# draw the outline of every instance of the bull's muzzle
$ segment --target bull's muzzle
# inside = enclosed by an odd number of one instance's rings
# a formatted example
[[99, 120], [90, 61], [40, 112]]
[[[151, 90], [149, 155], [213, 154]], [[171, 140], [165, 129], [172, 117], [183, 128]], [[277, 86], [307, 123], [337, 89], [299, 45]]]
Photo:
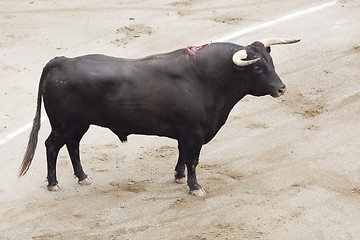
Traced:
[[275, 98], [278, 97], [282, 96], [286, 91], [286, 87], [284, 84], [283, 86], [279, 88], [276, 90], [271, 94], [270, 95]]

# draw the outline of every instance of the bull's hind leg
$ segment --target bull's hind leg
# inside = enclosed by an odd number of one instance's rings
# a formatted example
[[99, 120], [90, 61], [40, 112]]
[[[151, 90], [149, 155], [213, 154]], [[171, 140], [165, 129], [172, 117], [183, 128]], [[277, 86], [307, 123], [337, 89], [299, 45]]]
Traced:
[[75, 131], [73, 131], [72, 135], [70, 135], [66, 142], [66, 145], [68, 150], [69, 156], [70, 156], [74, 171], [74, 175], [78, 178], [79, 183], [87, 185], [91, 183], [91, 182], [87, 176], [84, 172], [80, 161], [79, 146], [80, 141], [83, 136], [87, 130], [88, 130], [89, 126], [85, 126], [87, 127], [80, 128]]
[[178, 144], [179, 155], [177, 164], [175, 168], [175, 182], [180, 184], [185, 183], [185, 163], [184, 159], [183, 154], [181, 143]]
[[56, 175], [56, 169], [57, 157], [60, 149], [64, 146], [65, 142], [65, 139], [66, 138], [53, 129], [51, 133], [45, 142], [47, 155], [47, 170], [48, 190], [51, 191], [56, 191], [58, 188], [57, 184], [58, 184], [57, 178]]

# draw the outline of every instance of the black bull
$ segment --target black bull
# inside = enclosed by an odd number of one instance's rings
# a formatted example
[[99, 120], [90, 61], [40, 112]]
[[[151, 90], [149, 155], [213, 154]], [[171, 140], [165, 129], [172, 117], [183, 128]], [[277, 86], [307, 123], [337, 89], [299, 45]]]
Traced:
[[29, 141], [19, 175], [25, 175], [30, 165], [35, 151], [40, 123], [41, 102], [43, 97], [45, 107], [52, 129], [51, 133], [45, 142], [47, 154], [48, 190], [55, 190], [58, 183], [56, 176], [56, 163], [59, 150], [66, 144], [75, 174], [81, 183], [90, 183], [81, 166], [79, 152], [79, 142], [91, 124], [108, 128], [117, 135], [122, 142], [127, 140], [129, 134], [139, 134], [165, 136], [178, 141], [179, 156], [175, 171], [175, 179], [179, 181], [185, 178], [185, 165], [187, 169], [187, 183], [192, 194], [205, 195], [204, 191], [197, 181], [196, 168], [202, 146], [210, 141], [226, 121], [233, 106], [247, 94], [257, 96], [270, 95], [274, 97], [281, 96], [285, 90], [285, 86], [276, 73], [270, 54], [270, 45], [292, 43], [300, 40], [272, 39], [260, 42], [256, 42], [246, 47], [230, 43], [217, 43], [196, 47], [190, 47], [172, 52], [139, 59], [124, 59], [98, 55], [90, 55], [73, 58], [58, 57], [52, 60], [44, 67], [39, 85], [37, 108]]

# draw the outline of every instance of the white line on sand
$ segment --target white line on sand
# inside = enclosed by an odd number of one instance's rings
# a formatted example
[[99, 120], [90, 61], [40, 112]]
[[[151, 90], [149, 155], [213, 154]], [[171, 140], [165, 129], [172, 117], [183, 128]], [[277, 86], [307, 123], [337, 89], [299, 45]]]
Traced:
[[332, 6], [336, 4], [336, 1], [331, 1], [333, 2], [330, 2], [319, 5], [306, 9], [281, 17], [256, 25], [243, 29], [240, 30], [223, 37], [216, 40], [213, 42], [217, 42], [228, 41], [232, 39], [248, 33], [252, 32], [271, 26], [290, 20], [301, 16], [307, 14]]
[[[0, 139], [0, 146], [3, 145], [12, 139], [21, 134], [31, 129], [33, 122], [29, 122], [22, 127]], [[47, 116], [43, 116], [41, 119], [41, 122], [44, 122], [48, 120]]]

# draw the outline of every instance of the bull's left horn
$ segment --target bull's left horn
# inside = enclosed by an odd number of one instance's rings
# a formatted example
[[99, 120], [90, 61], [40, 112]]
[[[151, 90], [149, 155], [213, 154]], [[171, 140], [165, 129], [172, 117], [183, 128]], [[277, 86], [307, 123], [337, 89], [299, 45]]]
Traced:
[[247, 66], [253, 64], [259, 60], [261, 59], [259, 58], [258, 58], [251, 60], [242, 60], [247, 58], [247, 54], [246, 50], [242, 50], [238, 51], [234, 54], [232, 59], [234, 64], [236, 64], [238, 66]]
[[267, 47], [268, 47], [272, 45], [287, 44], [291, 44], [299, 42], [302, 39], [292, 39], [276, 38], [267, 38], [269, 39], [265, 39], [258, 41], [264, 44], [266, 48]]

